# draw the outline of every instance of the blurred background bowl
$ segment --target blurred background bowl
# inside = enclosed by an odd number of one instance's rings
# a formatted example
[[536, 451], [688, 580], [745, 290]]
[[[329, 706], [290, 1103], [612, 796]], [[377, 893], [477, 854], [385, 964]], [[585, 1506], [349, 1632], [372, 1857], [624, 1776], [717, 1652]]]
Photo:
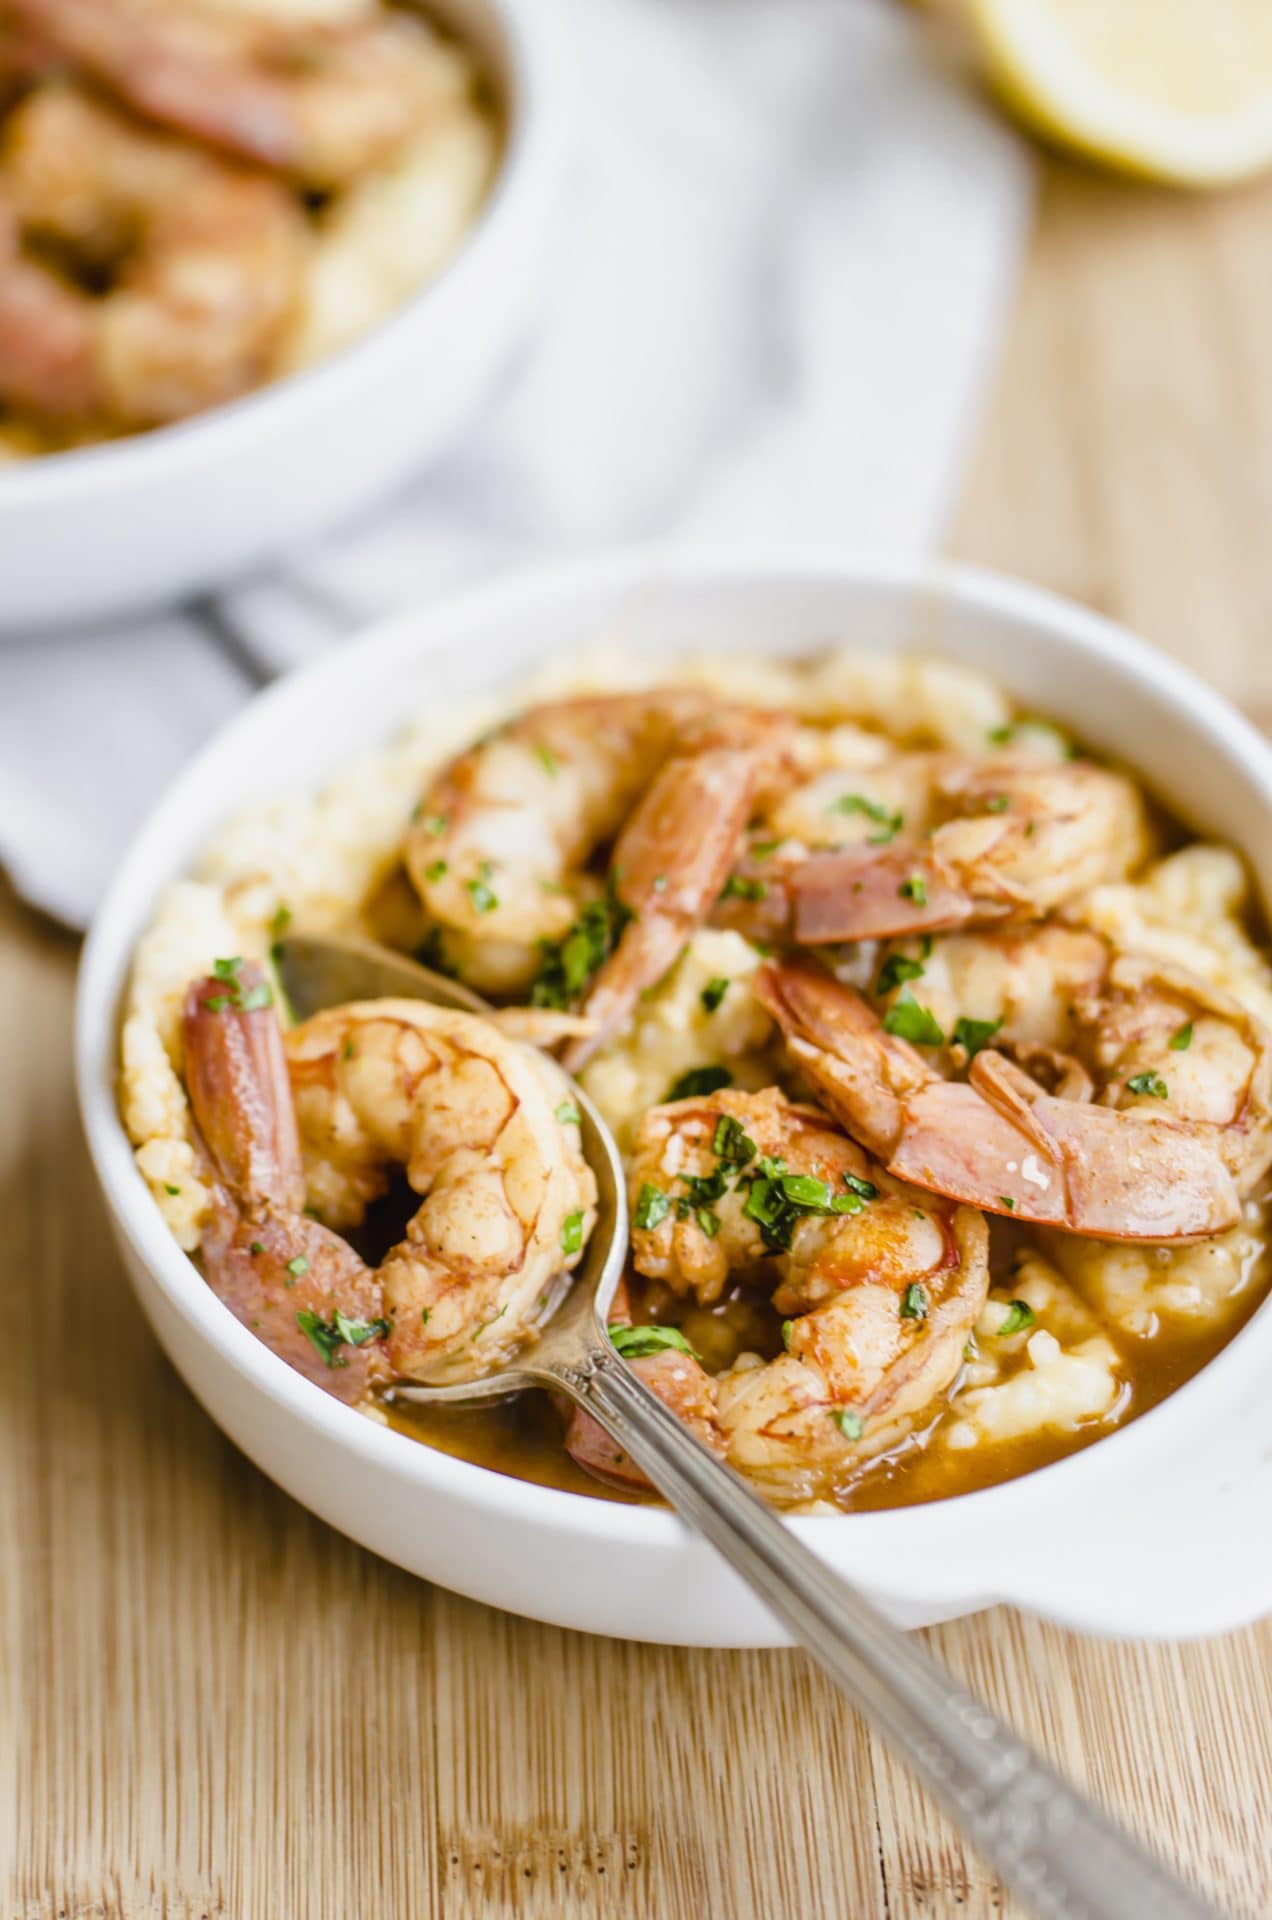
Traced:
[[505, 134], [498, 177], [484, 208], [452, 262], [387, 321], [328, 360], [195, 419], [101, 446], [17, 462], [0, 472], [0, 633], [109, 618], [203, 593], [362, 510], [445, 449], [468, 419], [532, 317], [550, 267], [569, 122], [568, 64], [555, 0], [430, 0], [430, 14], [478, 50], [498, 91]]

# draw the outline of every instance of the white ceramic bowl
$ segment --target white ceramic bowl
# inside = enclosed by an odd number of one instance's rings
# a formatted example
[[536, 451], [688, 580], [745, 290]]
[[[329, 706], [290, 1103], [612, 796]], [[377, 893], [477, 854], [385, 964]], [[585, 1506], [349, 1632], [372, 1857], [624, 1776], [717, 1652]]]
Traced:
[[552, 257], [570, 115], [570, 57], [556, 0], [428, 0], [436, 15], [481, 49], [503, 95], [508, 136], [496, 184], [474, 227], [442, 274], [375, 329], [326, 361], [190, 421], [103, 446], [7, 465], [0, 472], [0, 637], [54, 624], [103, 619], [206, 591], [362, 509], [451, 442], [532, 315]]
[[[162, 1346], [218, 1424], [267, 1474], [331, 1524], [399, 1565], [482, 1600], [560, 1624], [635, 1638], [712, 1645], [776, 1644], [781, 1636], [755, 1600], [668, 1512], [541, 1489], [453, 1459], [360, 1418], [288, 1369], [223, 1308], [170, 1237], [134, 1165], [115, 1103], [117, 1011], [133, 948], [163, 887], [186, 869], [228, 810], [297, 786], [388, 734], [420, 703], [508, 678], [548, 652], [607, 636], [642, 654], [688, 648], [798, 652], [845, 640], [871, 648], [937, 651], [996, 674], [1022, 702], [1070, 724], [1095, 746], [1123, 755], [1194, 825], [1242, 845], [1272, 898], [1272, 751], [1244, 721], [1194, 677], [1116, 627], [1035, 589], [952, 568], [914, 580], [811, 564], [714, 564], [637, 555], [610, 558], [525, 578], [390, 624], [259, 696], [200, 756], [162, 802], [128, 854], [94, 926], [83, 962], [78, 1009], [78, 1081], [88, 1138], [126, 1264]], [[1174, 1637], [1235, 1626], [1272, 1606], [1272, 1394], [1272, 1303], [1206, 1369], [1159, 1408], [1082, 1453], [1015, 1482], [927, 1507], [791, 1523], [829, 1562], [870, 1590], [903, 1625], [929, 1622], [1007, 1599], [1087, 1630]]]

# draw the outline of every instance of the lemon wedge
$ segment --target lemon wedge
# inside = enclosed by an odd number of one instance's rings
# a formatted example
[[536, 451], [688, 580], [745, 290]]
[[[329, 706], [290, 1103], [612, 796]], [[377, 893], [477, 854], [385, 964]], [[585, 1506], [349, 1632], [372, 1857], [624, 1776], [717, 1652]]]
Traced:
[[1272, 0], [968, 0], [968, 12], [983, 44], [992, 80], [1008, 106], [1043, 135], [1119, 169], [1168, 183], [1209, 187], [1239, 181], [1272, 166]]

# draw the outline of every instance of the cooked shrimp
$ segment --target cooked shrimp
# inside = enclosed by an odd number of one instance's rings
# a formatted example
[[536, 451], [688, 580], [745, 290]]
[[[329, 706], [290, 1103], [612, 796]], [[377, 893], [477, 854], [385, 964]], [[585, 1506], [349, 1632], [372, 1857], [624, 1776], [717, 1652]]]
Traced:
[[310, 1380], [342, 1400], [355, 1401], [390, 1374], [383, 1344], [388, 1330], [379, 1279], [340, 1235], [305, 1214], [305, 1178], [281, 1030], [261, 970], [243, 963], [232, 981], [214, 976], [193, 982], [186, 995], [182, 1026], [187, 1089], [211, 1173], [212, 1209], [203, 1231], [201, 1250], [206, 1277], [218, 1296], [262, 1342]]
[[[260, 970], [242, 963], [226, 977], [199, 981], [188, 993], [184, 1024], [188, 1087], [198, 1126], [218, 1175], [217, 1199], [202, 1251], [213, 1288], [277, 1351], [350, 1398], [374, 1377], [466, 1378], [499, 1365], [543, 1317], [564, 1274], [577, 1263], [595, 1220], [595, 1182], [579, 1145], [578, 1122], [564, 1078], [549, 1059], [506, 1039], [479, 1018], [414, 1001], [380, 1000], [330, 1009], [282, 1036]], [[399, 1168], [422, 1201], [402, 1240], [373, 1273], [333, 1229], [357, 1226]], [[341, 1381], [328, 1381], [304, 1350], [306, 1339], [335, 1353]], [[343, 1323], [372, 1328], [366, 1355]]]
[[[138, 129], [112, 110], [67, 86], [50, 85], [29, 95], [9, 118], [0, 170], [0, 399], [58, 419], [93, 414], [138, 427], [175, 420], [241, 394], [264, 379], [298, 296], [306, 244], [303, 216], [283, 187], [179, 143]], [[95, 297], [22, 253], [22, 236], [38, 236], [72, 256], [86, 270], [113, 278], [109, 291]]]
[[[751, 808], [791, 751], [797, 728], [785, 717], [725, 706], [703, 693], [684, 689], [564, 701], [534, 708], [450, 764], [420, 803], [404, 851], [412, 879], [458, 973], [487, 987], [523, 986], [539, 965], [538, 997], [552, 1004], [578, 1003], [594, 1032], [566, 1055], [572, 1071], [614, 1028], [640, 991], [666, 971], [695, 927], [705, 919], [723, 884]], [[609, 890], [602, 898], [585, 863], [616, 834]]]
[[[788, 795], [753, 843], [718, 918], [753, 931], [789, 930], [799, 942], [812, 945], [1041, 917], [1101, 883], [1126, 877], [1146, 856], [1149, 843], [1143, 804], [1133, 783], [1123, 775], [1081, 760], [1059, 763], [1017, 751], [973, 757], [949, 754], [903, 755], [852, 780], [853, 790], [824, 799], [837, 777], [820, 777], [811, 808], [807, 791]], [[826, 850], [832, 837], [853, 843]]]
[[81, 69], [146, 118], [319, 189], [335, 188], [388, 158], [432, 115], [455, 99], [458, 73], [427, 21], [397, 12], [345, 23], [283, 22], [266, 14], [229, 13], [195, 0], [8, 0], [11, 12]]
[[634, 1217], [633, 1258], [637, 1271], [708, 1303], [718, 1299], [729, 1277], [771, 1268], [778, 1276], [772, 1304], [788, 1317], [785, 1353], [769, 1363], [741, 1362], [718, 1380], [717, 1415], [731, 1462], [760, 1477], [838, 1473], [896, 1442], [950, 1386], [988, 1287], [987, 1230], [979, 1213], [913, 1191], [890, 1178], [819, 1110], [792, 1105], [776, 1088], [755, 1095], [729, 1091], [653, 1109], [642, 1120], [629, 1172]]
[[[1069, 1012], [1071, 1031], [1040, 1038], [1036, 1025], [998, 1033], [983, 1007], [966, 1083], [947, 1079], [899, 1030], [888, 1031], [866, 998], [809, 961], [766, 965], [756, 977], [755, 992], [783, 1029], [793, 1059], [836, 1117], [899, 1177], [964, 1203], [1106, 1239], [1190, 1239], [1225, 1230], [1239, 1217], [1240, 1203], [1272, 1161], [1272, 1037], [1240, 1004], [1190, 975], [1108, 950], [1097, 981]], [[985, 1042], [991, 1037], [1020, 1047], [1036, 1074]], [[926, 1011], [912, 993], [907, 1025], [923, 1041]], [[1050, 1048], [1046, 1038], [1064, 1038], [1076, 1053]], [[926, 1036], [934, 1046], [944, 1038], [939, 1028]]]
[[423, 1200], [400, 1243], [378, 1268], [385, 1312], [392, 1324], [385, 1351], [398, 1375], [435, 1382], [469, 1377], [502, 1364], [550, 1309], [564, 1275], [577, 1264], [595, 1221], [596, 1183], [581, 1150], [578, 1120], [564, 1075], [546, 1056], [505, 1038], [485, 1020], [418, 1001], [385, 999], [325, 1010], [287, 1034], [286, 1043], [310, 1200], [323, 1220], [338, 1228], [356, 1227], [399, 1169]]

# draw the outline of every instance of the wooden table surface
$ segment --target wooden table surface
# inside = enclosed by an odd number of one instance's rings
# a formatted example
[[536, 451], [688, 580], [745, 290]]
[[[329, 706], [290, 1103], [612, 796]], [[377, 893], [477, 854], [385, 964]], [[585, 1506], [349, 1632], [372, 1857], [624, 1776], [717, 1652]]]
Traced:
[[[342, 1540], [275, 1490], [222, 1439], [159, 1356], [110, 1247], [73, 1112], [69, 1062], [73, 943], [0, 897], [0, 1264], [9, 1300], [10, 1373], [0, 1407], [4, 1492], [0, 1505], [0, 1876], [2, 1920], [191, 1920], [407, 1920], [592, 1915], [712, 1920], [906, 1920], [1018, 1913], [872, 1738], [796, 1655], [655, 1651], [532, 1626], [419, 1584]], [[1053, 586], [1127, 620], [1272, 719], [1272, 185], [1205, 203], [1121, 187], [1057, 166], [1045, 173], [1037, 238], [950, 548]], [[933, 1651], [1060, 1763], [1242, 1917], [1272, 1913], [1272, 1627], [1180, 1649], [1100, 1645], [1001, 1610], [928, 1634]]]

